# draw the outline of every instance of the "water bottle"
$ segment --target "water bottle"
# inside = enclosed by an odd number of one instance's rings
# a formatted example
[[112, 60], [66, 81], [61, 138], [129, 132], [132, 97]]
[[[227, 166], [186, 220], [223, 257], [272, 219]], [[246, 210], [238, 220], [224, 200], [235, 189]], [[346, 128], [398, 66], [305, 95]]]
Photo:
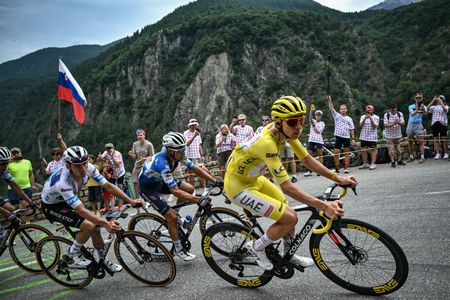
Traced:
[[189, 215], [187, 215], [184, 217], [179, 216], [178, 221], [179, 224], [185, 229], [187, 229], [192, 220], [192, 217]]

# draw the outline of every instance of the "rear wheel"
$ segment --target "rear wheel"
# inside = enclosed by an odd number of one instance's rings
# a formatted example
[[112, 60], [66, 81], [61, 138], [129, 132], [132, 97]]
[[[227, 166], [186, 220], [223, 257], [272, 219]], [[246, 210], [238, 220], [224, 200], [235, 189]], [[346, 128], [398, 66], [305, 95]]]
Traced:
[[[220, 207], [216, 207], [211, 209], [211, 215], [204, 214], [200, 219], [200, 231], [203, 236], [207, 228], [215, 224], [222, 223], [224, 222], [238, 224], [250, 229], [252, 225], [247, 221], [243, 220], [238, 213], [230, 209]], [[217, 247], [212, 241], [211, 246], [215, 250], [224, 255], [228, 255], [228, 252], [220, 252], [224, 250], [220, 247]]]
[[[39, 242], [36, 248], [36, 258], [39, 265], [48, 277], [60, 285], [71, 288], [82, 288], [88, 285], [94, 277], [89, 273], [87, 268], [78, 268], [74, 266], [69, 266], [71, 259], [67, 254], [73, 242], [62, 237], [56, 236], [52, 236], [43, 239]], [[86, 250], [82, 247], [81, 255], [87, 258]]]
[[150, 213], [143, 213], [134, 216], [129, 222], [128, 226], [128, 230], [136, 231], [145, 233], [154, 238], [164, 245], [168, 249], [173, 253], [174, 249], [174, 245], [168, 231], [168, 225], [166, 220], [160, 216]]
[[162, 244], [152, 237], [141, 232], [131, 231], [127, 231], [121, 233], [115, 241], [114, 248], [116, 257], [127, 272], [136, 279], [148, 285], [157, 287], [169, 285], [175, 279], [176, 273], [176, 266], [171, 254]]
[[[203, 254], [208, 264], [214, 271], [218, 275], [225, 280], [234, 285], [247, 288], [255, 288], [260, 287], [268, 283], [272, 278], [272, 274], [258, 266], [256, 262], [256, 257], [246, 249], [245, 244], [250, 240], [254, 240], [259, 237], [254, 234], [250, 234], [248, 228], [241, 225], [229, 223], [226, 222], [213, 225], [206, 230], [202, 239], [202, 248]], [[220, 251], [215, 250], [220, 248]]]
[[35, 250], [37, 245], [39, 241], [48, 236], [52, 236], [52, 233], [47, 229], [41, 226], [33, 224], [28, 224], [20, 227], [17, 231], [15, 229], [10, 237], [9, 244], [9, 251], [11, 256], [13, 260], [19, 267], [28, 272], [34, 274], [38, 274], [43, 272], [36, 260]]
[[384, 295], [394, 292], [404, 284], [408, 276], [408, 261], [400, 246], [385, 232], [367, 223], [350, 219], [343, 219], [333, 223], [332, 228], [326, 234], [312, 234], [310, 241], [310, 250], [313, 258], [320, 271], [332, 281], [344, 288], [360, 294], [369, 295]]

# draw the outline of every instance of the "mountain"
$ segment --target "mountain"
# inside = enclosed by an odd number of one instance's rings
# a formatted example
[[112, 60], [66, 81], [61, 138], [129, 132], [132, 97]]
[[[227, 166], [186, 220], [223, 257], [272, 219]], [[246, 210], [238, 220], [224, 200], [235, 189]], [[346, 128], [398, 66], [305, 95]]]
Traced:
[[111, 44], [103, 46], [97, 45], [79, 45], [68, 47], [59, 48], [53, 47], [39, 50], [24, 56], [18, 59], [5, 62], [0, 65], [0, 80], [23, 78], [32, 78], [54, 76], [58, 68], [57, 60], [61, 57], [65, 63], [74, 67], [80, 64], [87, 59], [92, 58], [111, 46]]
[[389, 10], [406, 5], [423, 1], [424, 0], [386, 0], [382, 2], [367, 9], [370, 10]]
[[[314, 1], [248, 0], [200, 0], [177, 9], [157, 23], [149, 26], [75, 67], [66, 63], [83, 89], [88, 101], [85, 126], [75, 123], [70, 105], [61, 104], [62, 132], [67, 143], [84, 145], [92, 154], [101, 151], [105, 142], [113, 142], [122, 153], [127, 153], [134, 139], [134, 129], [140, 127], [146, 128], [149, 140], [159, 149], [162, 135], [169, 130], [184, 131], [190, 117], [199, 121], [208, 153], [213, 154], [214, 137], [221, 123], [228, 124], [233, 116], [239, 113], [247, 114], [248, 123], [256, 128], [259, 124], [259, 116], [268, 113], [271, 104], [278, 96], [296, 93], [309, 104], [326, 111], [325, 102], [328, 63], [327, 56], [331, 55], [330, 94], [334, 96], [336, 105], [347, 102], [350, 115], [357, 121], [367, 103], [375, 104], [377, 114], [381, 114], [390, 102], [398, 102], [401, 111], [405, 112], [413, 94], [420, 89], [428, 99], [436, 94], [450, 95], [450, 19], [446, 16], [449, 6], [448, 0], [425, 1], [391, 10], [366, 11], [359, 13], [342, 13], [316, 5]], [[44, 156], [55, 143], [58, 105], [55, 96], [57, 83], [55, 79], [30, 89], [26, 95], [18, 96], [13, 82], [0, 82], [8, 93], [7, 102], [0, 96], [0, 117], [2, 121], [0, 140], [3, 145], [21, 147], [26, 155], [37, 161], [38, 153], [37, 147], [38, 141], [44, 146]], [[332, 120], [327, 112], [324, 118], [327, 125], [325, 136], [332, 136]], [[299, 5], [297, 9], [285, 9], [294, 4]], [[312, 5], [308, 8], [300, 8], [300, 4]]]

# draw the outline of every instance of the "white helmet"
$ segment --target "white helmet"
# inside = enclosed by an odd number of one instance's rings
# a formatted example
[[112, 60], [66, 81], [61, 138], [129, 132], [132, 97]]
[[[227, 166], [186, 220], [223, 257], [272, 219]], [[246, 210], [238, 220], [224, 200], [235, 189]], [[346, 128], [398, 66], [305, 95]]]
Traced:
[[170, 132], [163, 136], [162, 143], [162, 145], [167, 148], [178, 149], [180, 149], [186, 147], [186, 140], [183, 134], [176, 132]]
[[66, 163], [75, 164], [82, 164], [88, 161], [88, 153], [86, 149], [80, 146], [72, 146], [65, 150], [63, 154], [63, 158]]
[[10, 150], [6, 147], [0, 147], [0, 162], [10, 162], [12, 156]]

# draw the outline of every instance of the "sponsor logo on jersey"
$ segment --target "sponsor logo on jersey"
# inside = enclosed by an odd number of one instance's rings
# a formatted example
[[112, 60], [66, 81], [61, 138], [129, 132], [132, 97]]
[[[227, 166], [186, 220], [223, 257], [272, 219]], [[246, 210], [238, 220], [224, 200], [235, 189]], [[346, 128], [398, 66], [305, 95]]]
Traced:
[[278, 155], [278, 153], [266, 153], [266, 158], [268, 158], [277, 157]]
[[68, 192], [74, 190], [72, 188], [68, 188], [64, 189], [65, 188], [61, 189], [61, 192]]

